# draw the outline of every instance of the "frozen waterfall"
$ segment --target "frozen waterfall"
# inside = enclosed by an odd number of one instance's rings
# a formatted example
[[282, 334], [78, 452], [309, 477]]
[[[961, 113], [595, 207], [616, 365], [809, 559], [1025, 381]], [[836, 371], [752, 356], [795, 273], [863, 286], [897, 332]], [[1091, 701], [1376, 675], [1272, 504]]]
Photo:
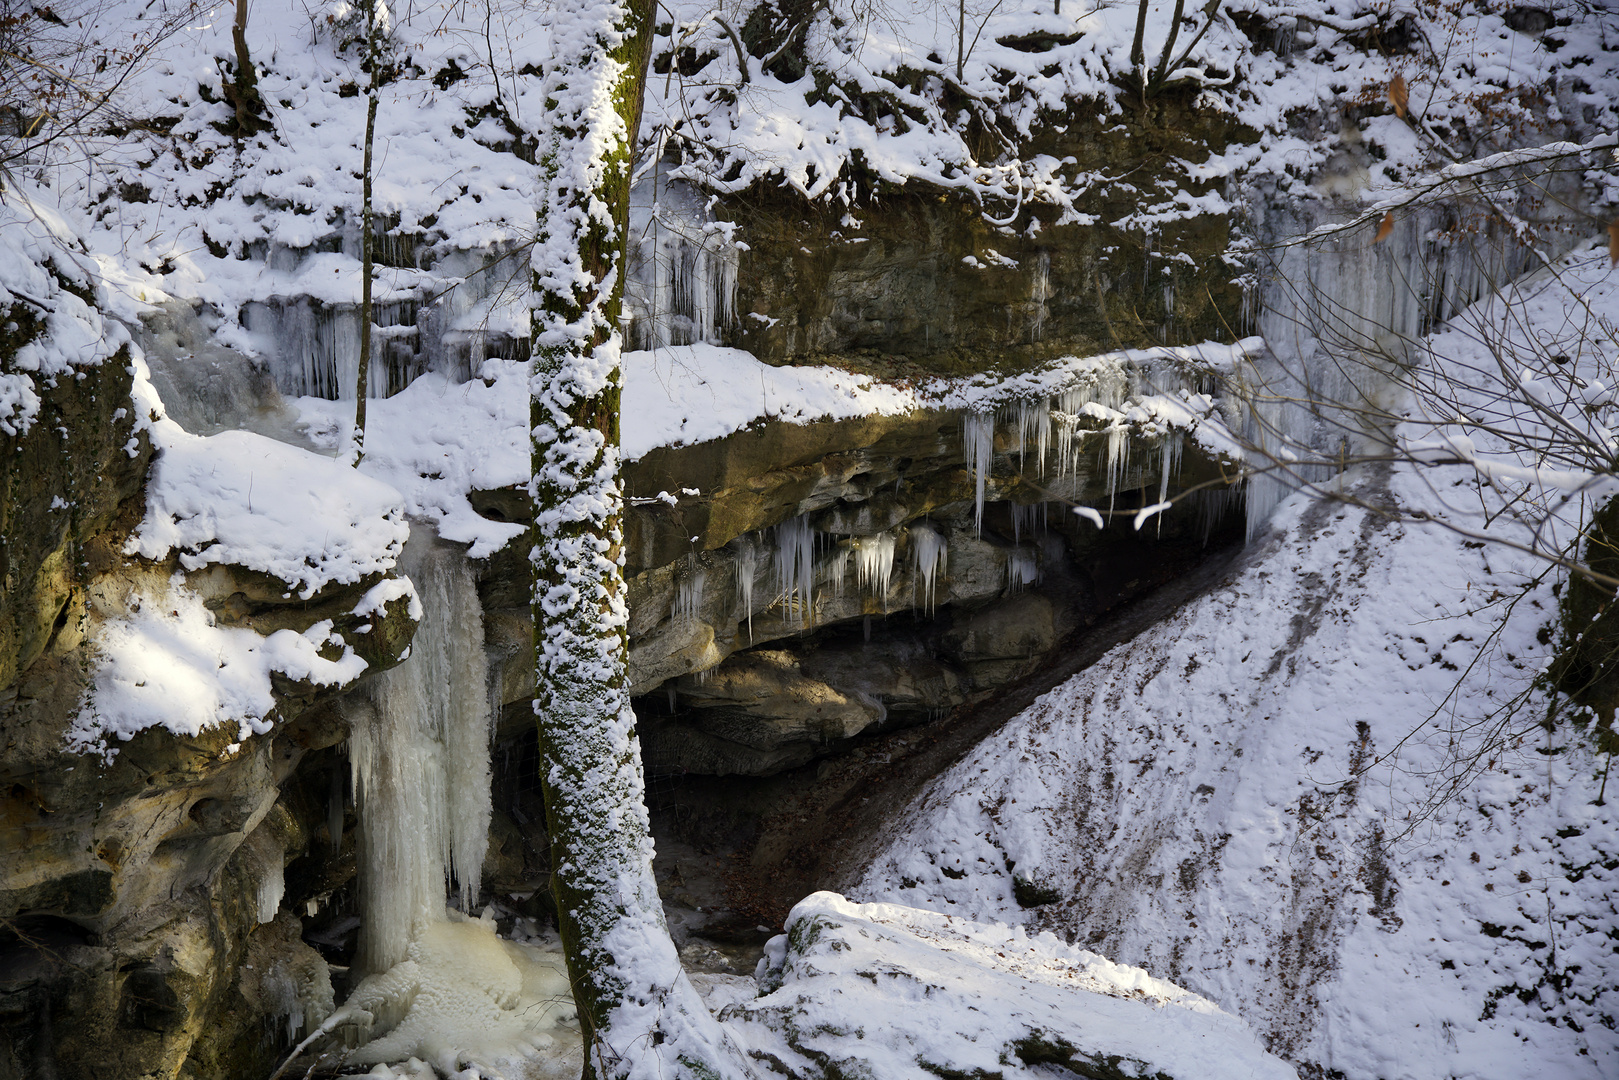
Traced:
[[359, 710], [348, 744], [358, 816], [358, 872], [363, 920], [356, 966], [367, 973], [386, 970], [405, 958], [412, 941], [425, 925], [444, 919], [446, 889], [452, 879], [459, 884], [464, 906], [477, 900], [491, 814], [490, 706], [481, 609], [469, 564], [458, 551], [418, 527], [406, 547], [401, 568], [416, 585], [424, 614], [406, 661], [375, 679], [371, 709]]
[[[1409, 362], [1422, 336], [1487, 294], [1538, 265], [1539, 259], [1503, 225], [1486, 220], [1475, 226], [1457, 221], [1458, 207], [1436, 204], [1404, 213], [1388, 237], [1374, 242], [1375, 222], [1307, 244], [1279, 242], [1302, 235], [1346, 212], [1314, 203], [1257, 200], [1253, 207], [1256, 234], [1270, 239], [1246, 299], [1247, 313], [1269, 350], [1249, 360], [1239, 378], [1246, 413], [1243, 437], [1267, 461], [1288, 463], [1286, 468], [1250, 475], [1247, 486], [1248, 532], [1252, 538], [1281, 500], [1301, 483], [1321, 483], [1336, 470], [1332, 465], [1292, 465], [1294, 459], [1330, 460], [1376, 451], [1387, 438], [1378, 418], [1396, 406], [1388, 373]], [[1549, 258], [1568, 248], [1576, 234], [1549, 229], [1544, 238]]]
[[731, 223], [716, 221], [709, 211], [710, 200], [687, 183], [666, 179], [661, 162], [631, 193], [628, 273], [624, 301], [629, 347], [644, 349], [699, 343], [719, 344], [722, 331], [733, 321], [738, 256], [730, 237]]

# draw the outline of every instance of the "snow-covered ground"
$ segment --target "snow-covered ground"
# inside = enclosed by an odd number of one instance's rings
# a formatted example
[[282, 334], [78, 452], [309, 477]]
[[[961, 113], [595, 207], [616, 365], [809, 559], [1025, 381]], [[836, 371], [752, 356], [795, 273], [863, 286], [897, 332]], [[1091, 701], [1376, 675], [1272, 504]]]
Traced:
[[[1388, 520], [1375, 507], [1431, 508], [1460, 525], [1483, 529], [1500, 502], [1467, 466], [1367, 467], [1344, 488], [1372, 508], [1295, 496], [1223, 584], [1041, 700], [934, 783], [902, 821], [854, 895], [1049, 931], [1197, 991], [1248, 1020], [1283, 1057], [1347, 1076], [1412, 1080], [1612, 1076], [1619, 1067], [1619, 972], [1614, 943], [1619, 812], [1596, 801], [1607, 764], [1566, 711], [1546, 729], [1550, 695], [1535, 686], [1559, 639], [1557, 574], [1538, 558], [1429, 525]], [[1583, 378], [1611, 380], [1614, 341], [1585, 341], [1586, 320], [1568, 317], [1579, 294], [1611, 330], [1619, 313], [1619, 277], [1602, 249], [1586, 248], [1567, 263], [1568, 288], [1540, 278], [1524, 282], [1433, 339], [1432, 363], [1484, 365], [1477, 325], [1505, 320], [1540, 342], [1540, 355], [1573, 357]], [[1477, 773], [1453, 793], [1447, 787], [1473, 765]]]

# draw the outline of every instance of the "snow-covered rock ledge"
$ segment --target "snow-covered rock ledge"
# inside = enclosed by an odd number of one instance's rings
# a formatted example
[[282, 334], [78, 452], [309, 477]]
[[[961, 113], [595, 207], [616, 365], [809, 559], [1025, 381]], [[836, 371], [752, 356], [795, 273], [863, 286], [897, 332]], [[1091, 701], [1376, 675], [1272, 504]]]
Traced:
[[[771, 940], [756, 977], [764, 996], [723, 1005], [719, 1016], [770, 1070], [797, 1078], [878, 1077], [884, 1080], [936, 1080], [940, 1077], [1152, 1077], [1167, 1080], [1295, 1080], [1295, 1070], [1263, 1049], [1246, 1024], [1206, 999], [1134, 968], [1064, 944], [1048, 933], [1030, 937], [1022, 928], [986, 924], [892, 904], [855, 904], [832, 892], [818, 892], [798, 903], [785, 922], [786, 934]], [[723, 985], [710, 993], [710, 1004], [722, 1006]]]
[[139, 354], [132, 358], [134, 410], [157, 451], [146, 485], [145, 515], [122, 551], [141, 560], [89, 589], [98, 663], [94, 681], [67, 735], [70, 749], [107, 754], [145, 728], [160, 727], [187, 737], [218, 725], [235, 725], [237, 743], [267, 731], [284, 712], [275, 678], [309, 691], [345, 687], [367, 672], [397, 663], [422, 612], [410, 580], [392, 575], [409, 533], [403, 498], [394, 488], [332, 459], [246, 431], [226, 431], [207, 437], [195, 436], [167, 417]]

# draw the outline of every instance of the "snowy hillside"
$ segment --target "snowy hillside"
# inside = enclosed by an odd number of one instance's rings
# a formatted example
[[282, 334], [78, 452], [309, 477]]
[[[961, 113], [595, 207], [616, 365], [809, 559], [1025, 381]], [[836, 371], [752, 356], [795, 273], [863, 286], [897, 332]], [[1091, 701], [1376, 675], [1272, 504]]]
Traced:
[[[901, 822], [854, 895], [1042, 930], [1175, 980], [1249, 1020], [1277, 1054], [1324, 1073], [1399, 1078], [1607, 1077], [1619, 1066], [1619, 986], [1613, 936], [1619, 843], [1615, 805], [1596, 801], [1607, 771], [1582, 725], [1540, 726], [1553, 699], [1539, 683], [1558, 639], [1558, 577], [1544, 561], [1426, 524], [1392, 521], [1376, 511], [1448, 504], [1452, 522], [1482, 528], [1500, 503], [1468, 468], [1365, 467], [1344, 489], [1372, 509], [1294, 497], [1222, 585], [1041, 700], [935, 783]], [[1534, 278], [1509, 293], [1523, 333], [1555, 351], [1572, 327], [1570, 290], [1583, 295], [1611, 327], [1619, 311], [1619, 285], [1605, 252], [1587, 249], [1571, 262], [1569, 290]], [[1436, 364], [1478, 364], [1483, 360], [1466, 318], [1432, 343]], [[1605, 378], [1615, 358], [1611, 339], [1580, 355], [1578, 338], [1566, 343], [1587, 379]], [[1486, 303], [1474, 318], [1486, 322], [1506, 306]]]

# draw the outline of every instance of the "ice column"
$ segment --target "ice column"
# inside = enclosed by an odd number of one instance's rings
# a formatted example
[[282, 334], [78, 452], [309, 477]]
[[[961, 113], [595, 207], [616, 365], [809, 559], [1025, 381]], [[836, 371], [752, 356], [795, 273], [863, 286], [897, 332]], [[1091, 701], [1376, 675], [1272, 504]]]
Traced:
[[924, 605], [931, 614], [936, 605], [936, 590], [939, 579], [943, 577], [947, 562], [948, 551], [945, 539], [937, 530], [923, 522], [910, 526], [910, 537], [917, 578], [922, 587]]
[[886, 614], [895, 550], [895, 537], [890, 531], [859, 539], [856, 555], [857, 582], [862, 589], [881, 597]]
[[419, 529], [405, 549], [401, 567], [415, 584], [424, 612], [407, 660], [374, 681], [373, 708], [356, 718], [348, 745], [359, 820], [357, 855], [362, 916], [357, 967], [367, 973], [385, 970], [405, 958], [407, 948], [423, 926], [444, 918], [446, 889], [452, 875], [460, 883], [464, 906], [471, 906], [478, 894], [491, 812], [490, 740], [492, 727], [481, 610], [471, 569], [459, 552]]
[[814, 532], [807, 518], [801, 515], [775, 526], [777, 584], [780, 591], [780, 599], [787, 617], [803, 623], [813, 617], [814, 565]]
[[975, 489], [975, 522], [981, 534], [987, 481], [992, 464], [995, 420], [994, 411], [973, 411], [965, 412], [963, 419], [963, 445], [966, 464], [973, 474]]

